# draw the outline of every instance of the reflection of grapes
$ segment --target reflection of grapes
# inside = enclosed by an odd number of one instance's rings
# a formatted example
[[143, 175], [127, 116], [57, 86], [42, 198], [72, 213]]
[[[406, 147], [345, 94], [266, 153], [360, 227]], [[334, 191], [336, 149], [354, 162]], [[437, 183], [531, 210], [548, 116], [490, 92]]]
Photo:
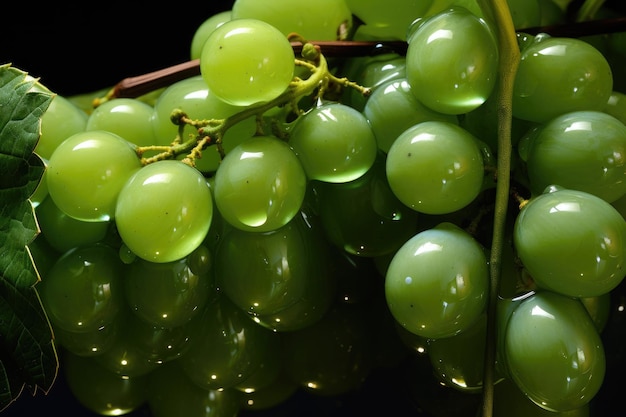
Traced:
[[[217, 16], [202, 38], [201, 74], [173, 83], [147, 100], [109, 98], [83, 118], [64, 107], [69, 137], [116, 138], [94, 156], [73, 155], [86, 145], [53, 142], [55, 106], [42, 121], [41, 155], [51, 150], [46, 185], [34, 202], [43, 236], [30, 246], [41, 273], [40, 293], [55, 334], [65, 378], [77, 400], [94, 413], [110, 413], [109, 407], [156, 417], [207, 415], [351, 415], [368, 413], [429, 416], [479, 416], [487, 336], [494, 200], [497, 113], [496, 68], [499, 58], [490, 24], [473, 1], [398, 2], [397, 9], [379, 2], [336, 0], [302, 2], [237, 0], [232, 13]], [[610, 91], [608, 75], [575, 85], [585, 99], [564, 96], [568, 80], [545, 68], [532, 76], [551, 85], [537, 97], [521, 96], [513, 118], [514, 172], [511, 195], [521, 206], [509, 208], [505, 229], [508, 244], [500, 258], [503, 274], [498, 301], [495, 370], [495, 416], [516, 404], [540, 416], [549, 409], [580, 416], [595, 412], [609, 382], [614, 384], [624, 342], [618, 315], [622, 300], [626, 233], [623, 157], [626, 134], [620, 92]], [[375, 56], [329, 58], [310, 50], [296, 61], [283, 31], [300, 15], [303, 36], [320, 40], [345, 36], [351, 24], [345, 12], [349, 5], [369, 22], [350, 35], [362, 39], [383, 33], [410, 40], [407, 57], [379, 46]], [[519, 42], [524, 52], [539, 47], [578, 47], [578, 42], [542, 35]], [[517, 21], [536, 22], [539, 2], [513, 2]], [[599, 50], [584, 46], [589, 72], [605, 74]], [[413, 27], [372, 27], [420, 17]], [[235, 40], [235, 34], [250, 29], [253, 42]], [[365, 95], [339, 75], [372, 89]], [[524, 71], [530, 71], [531, 58], [524, 55]], [[232, 51], [237, 63], [222, 63]], [[570, 62], [559, 69], [579, 69]]]

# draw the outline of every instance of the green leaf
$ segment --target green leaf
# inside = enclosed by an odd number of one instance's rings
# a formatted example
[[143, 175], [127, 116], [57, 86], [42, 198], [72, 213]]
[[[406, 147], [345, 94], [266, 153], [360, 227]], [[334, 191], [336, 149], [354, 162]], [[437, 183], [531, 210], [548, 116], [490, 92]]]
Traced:
[[6, 64], [0, 66], [0, 410], [9, 406], [26, 387], [33, 395], [39, 389], [47, 393], [55, 380], [58, 370], [58, 361], [51, 328], [36, 289], [39, 277], [28, 247], [39, 233], [33, 207], [29, 199], [43, 177], [44, 163], [33, 151], [40, 136], [41, 118], [54, 96], [44, 88], [33, 88], [38, 81], [24, 72]]

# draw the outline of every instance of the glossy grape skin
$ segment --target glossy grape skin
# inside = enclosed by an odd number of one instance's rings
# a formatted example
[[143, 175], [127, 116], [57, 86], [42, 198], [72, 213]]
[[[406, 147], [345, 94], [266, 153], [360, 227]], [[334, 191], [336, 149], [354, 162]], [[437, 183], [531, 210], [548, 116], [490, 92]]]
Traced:
[[143, 320], [153, 325], [167, 328], [174, 328], [185, 324], [200, 311], [210, 298], [214, 289], [213, 278], [207, 270], [200, 273], [194, 273], [189, 266], [187, 257], [179, 260], [163, 263], [154, 263], [142, 259], [138, 259], [126, 267], [124, 277], [124, 287], [127, 303], [134, 313]]
[[350, 9], [363, 23], [357, 30], [355, 37], [357, 40], [362, 39], [391, 39], [406, 40], [408, 27], [415, 19], [423, 16], [431, 6], [434, 1], [416, 0], [402, 0], [394, 2], [393, 7], [389, 7], [386, 3], [375, 0], [347, 0], [346, 2]]
[[292, 80], [294, 73], [294, 53], [288, 39], [275, 27], [259, 19], [247, 19], [237, 18], [233, 9], [233, 18], [216, 28], [205, 41], [200, 56], [200, 72], [209, 89], [226, 102], [235, 105], [245, 105], [272, 100], [286, 90]]
[[177, 360], [186, 375], [198, 386], [205, 389], [226, 389], [231, 388], [243, 382], [260, 368], [269, 354], [269, 350], [275, 347], [272, 341], [278, 334], [254, 322], [251, 318], [224, 295], [222, 295], [207, 305], [190, 323], [190, 338], [188, 350]]
[[524, 300], [513, 312], [506, 328], [505, 345], [507, 366], [515, 383], [530, 399], [542, 408], [553, 411], [566, 411], [580, 408], [589, 403], [601, 386], [605, 371], [605, 357], [603, 345], [593, 322], [582, 304], [578, 300], [549, 291], [541, 291]]
[[419, 212], [429, 214], [444, 214], [459, 210], [472, 202], [478, 195], [483, 185], [484, 171], [483, 157], [475, 137], [463, 128], [446, 122], [428, 121], [417, 124], [404, 131], [393, 143], [387, 155], [386, 171], [389, 184], [394, 194], [406, 205]]
[[205, 179], [199, 171], [181, 162], [172, 160], [161, 160], [142, 167], [126, 182], [120, 192], [115, 209], [115, 220], [118, 232], [126, 246], [140, 258], [151, 262], [162, 263], [171, 262], [184, 258], [196, 249], [203, 241], [209, 229], [212, 217], [213, 205], [213, 198]]
[[514, 242], [517, 254], [524, 267], [532, 277], [537, 286], [574, 297], [588, 297], [600, 295], [610, 291], [620, 283], [624, 276], [624, 264], [626, 260], [626, 221], [612, 205], [596, 196], [580, 191], [557, 188], [546, 192], [528, 201], [518, 215], [514, 227]]
[[616, 118], [622, 122], [622, 123], [626, 124], [626, 94], [622, 93], [618, 91], [613, 91], [609, 98], [607, 104], [602, 111]]
[[40, 290], [43, 304], [53, 327], [59, 327], [68, 331], [79, 332], [92, 332], [114, 321], [119, 311], [123, 308], [124, 302], [122, 279], [122, 265], [116, 251], [106, 245], [96, 244], [73, 249], [63, 254], [49, 270], [45, 280], [41, 282]]
[[88, 120], [88, 115], [77, 106], [65, 97], [57, 94], [53, 98], [41, 119], [41, 134], [38, 142], [35, 148], [35, 152], [42, 158], [49, 159], [57, 146], [69, 137], [77, 133], [84, 131]]
[[453, 7], [420, 21], [408, 39], [408, 47], [406, 55], [406, 76], [417, 99], [432, 110], [447, 114], [462, 114], [477, 108], [488, 98], [494, 87], [497, 76], [498, 52], [494, 34], [486, 23], [468, 10], [461, 7]]
[[291, 222], [275, 231], [262, 233], [233, 229], [226, 233], [217, 247], [215, 254], [216, 263], [215, 270], [217, 287], [238, 307], [261, 325], [275, 331], [291, 331], [305, 327], [317, 321], [325, 313], [334, 297], [334, 279], [329, 270], [326, 242], [322, 240], [320, 226], [299, 213]]
[[289, 0], [235, 0], [232, 7], [232, 19], [243, 18], [261, 19], [279, 29], [283, 35], [287, 36], [291, 33], [297, 33], [307, 40], [334, 40], [338, 39], [341, 26], [345, 26], [346, 31], [352, 26], [352, 18], [351, 11], [344, 0], [317, 0], [313, 2], [296, 2]]
[[192, 60], [201, 58], [200, 57], [203, 45], [210, 34], [218, 27], [232, 18], [232, 14], [231, 10], [227, 10], [215, 13], [203, 21], [196, 29], [193, 35], [190, 46], [190, 59]]
[[583, 191], [593, 194], [609, 202], [613, 202], [626, 194], [626, 126], [613, 116], [599, 111], [576, 111], [559, 116], [540, 126], [536, 132], [523, 138], [527, 143], [519, 144], [523, 152], [522, 157], [526, 163], [526, 169], [533, 193], [538, 196], [548, 185], [555, 184], [565, 188]]
[[148, 146], [156, 144], [154, 133], [152, 127], [153, 106], [138, 99], [128, 98], [115, 98], [104, 102], [94, 108], [87, 120], [85, 131], [102, 130], [114, 133], [128, 141], [138, 146]]
[[405, 206], [393, 193], [385, 175], [385, 157], [380, 151], [370, 170], [358, 179], [346, 183], [336, 184], [314, 181], [311, 185], [317, 197], [317, 208], [321, 222], [329, 241], [349, 254], [366, 257], [380, 256], [395, 251], [408, 239], [412, 236], [417, 228], [419, 216], [415, 211]]
[[487, 302], [488, 274], [487, 261], [485, 251], [473, 237], [456, 225], [449, 223], [443, 223], [433, 228], [420, 232], [410, 239], [396, 252], [389, 265], [385, 279], [385, 295], [392, 315], [404, 328], [417, 335], [429, 338], [449, 337], [464, 331], [476, 322], [484, 310]]
[[87, 222], [79, 220], [69, 216], [58, 208], [51, 198], [45, 198], [35, 209], [36, 214], [40, 229], [43, 236], [54, 249], [63, 253], [75, 247], [97, 243], [104, 239], [108, 232], [110, 227], [110, 222], [105, 221], [101, 222]]
[[151, 363], [161, 364], [169, 362], [178, 358], [186, 352], [189, 345], [190, 335], [190, 327], [189, 323], [174, 327], [169, 328], [157, 326], [147, 322], [134, 314], [127, 314], [125, 318], [127, 321], [124, 325], [126, 329], [125, 337], [130, 338], [138, 354], [145, 358]]
[[287, 144], [276, 137], [268, 136], [255, 136], [244, 141], [226, 155], [215, 175], [214, 198], [221, 216], [231, 225], [242, 230], [263, 232], [275, 230], [285, 225], [299, 212], [305, 196], [307, 179], [303, 167], [295, 154]]
[[75, 355], [85, 357], [91, 357], [98, 356], [109, 350], [115, 344], [120, 333], [120, 321], [118, 316], [112, 322], [102, 326], [95, 330], [84, 332], [66, 330], [58, 326], [54, 328], [54, 332], [57, 344], [69, 352]]
[[546, 122], [555, 117], [572, 111], [589, 110], [601, 111], [605, 106], [613, 89], [613, 77], [610, 66], [604, 56], [593, 46], [579, 39], [543, 36], [538, 36], [521, 51], [520, 63], [516, 75], [513, 93], [513, 116], [526, 120], [537, 122]]
[[214, 390], [201, 388], [194, 384], [182, 370], [178, 363], [174, 361], [163, 365], [151, 373], [147, 388], [147, 401], [152, 417], [236, 417], [239, 411], [238, 402], [238, 393], [232, 389], [222, 390]]
[[134, 378], [147, 375], [161, 365], [145, 355], [138, 342], [130, 332], [133, 329], [127, 323], [121, 322], [120, 333], [111, 347], [99, 355], [93, 357], [94, 360], [110, 372], [124, 378]]
[[331, 102], [314, 107], [297, 119], [290, 131], [289, 138], [289, 144], [301, 162], [308, 179], [337, 183], [343, 183], [357, 179], [367, 171], [373, 164], [377, 151], [376, 137], [366, 117], [361, 113], [349, 106], [338, 102]]
[[433, 111], [419, 102], [411, 90], [411, 86], [405, 78], [399, 78], [384, 83], [377, 87], [369, 97], [366, 102], [362, 112], [369, 122], [375, 135], [379, 150], [387, 153], [392, 144], [399, 135], [407, 129], [421, 122], [432, 120], [441, 121], [458, 124], [458, 120], [456, 116]]
[[71, 136], [58, 145], [48, 161], [48, 167], [46, 175], [49, 196], [53, 199], [58, 208], [70, 216], [83, 221], [107, 221], [114, 217], [118, 195], [124, 184], [141, 166], [132, 144], [114, 133], [99, 130], [80, 132]]
[[140, 408], [147, 401], [147, 377], [124, 378], [111, 372], [102, 366], [93, 358], [83, 357], [64, 351], [61, 359], [62, 369], [70, 390], [75, 398], [90, 411], [96, 414], [106, 416], [114, 416], [128, 414]]

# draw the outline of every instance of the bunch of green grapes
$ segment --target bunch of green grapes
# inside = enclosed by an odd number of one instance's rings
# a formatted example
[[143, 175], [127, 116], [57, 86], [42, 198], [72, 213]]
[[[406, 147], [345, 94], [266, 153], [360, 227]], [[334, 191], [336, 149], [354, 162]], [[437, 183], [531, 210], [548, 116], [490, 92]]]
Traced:
[[[42, 118], [42, 135], [36, 150], [48, 168], [32, 201], [42, 233], [31, 248], [42, 279], [38, 288], [61, 352], [61, 369], [75, 398], [91, 412], [102, 415], [124, 415], [145, 410], [153, 416], [234, 416], [280, 409], [303, 393], [318, 399], [346, 398], [364, 390], [377, 374], [393, 375], [407, 389], [415, 416], [480, 415], [481, 392], [492, 389], [494, 416], [588, 416], [611, 370], [604, 332], [622, 307], [626, 257], [626, 109], [609, 52], [577, 38], [519, 33], [520, 62], [512, 94], [512, 177], [496, 300], [491, 298], [491, 258], [495, 194], [498, 183], [497, 101], [500, 54], [493, 21], [472, 1], [399, 1], [396, 9], [374, 1], [331, 0], [308, 2], [236, 0], [231, 11], [210, 17], [197, 31], [189, 53], [200, 62], [200, 74], [171, 84], [151, 98], [110, 98], [87, 112], [59, 95]], [[406, 54], [391, 52], [326, 61], [323, 48], [296, 56], [289, 41], [378, 38], [407, 40]], [[508, 1], [516, 29], [561, 21], [566, 13], [556, 2]], [[495, 336], [494, 386], [485, 387], [485, 354]]]

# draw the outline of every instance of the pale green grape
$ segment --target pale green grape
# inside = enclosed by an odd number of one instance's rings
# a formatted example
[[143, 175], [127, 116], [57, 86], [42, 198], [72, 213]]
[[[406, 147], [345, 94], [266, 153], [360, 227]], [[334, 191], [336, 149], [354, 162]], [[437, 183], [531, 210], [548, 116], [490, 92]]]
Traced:
[[375, 135], [379, 150], [387, 153], [395, 140], [402, 132], [418, 123], [433, 120], [458, 124], [457, 116], [436, 112], [423, 105], [411, 91], [411, 87], [406, 78], [399, 78], [384, 83], [378, 86], [367, 100], [362, 112], [369, 122]]
[[301, 162], [308, 179], [336, 183], [343, 183], [355, 180], [368, 171], [374, 162], [377, 152], [377, 143], [372, 129], [367, 119], [361, 113], [349, 106], [338, 102], [332, 102], [316, 106], [298, 118], [291, 129], [289, 137], [289, 144]]
[[57, 207], [69, 216], [84, 221], [107, 221], [114, 217], [117, 198], [124, 184], [141, 166], [140, 161], [135, 152], [134, 145], [114, 133], [99, 130], [80, 132], [69, 137], [58, 146], [50, 157], [46, 176], [49, 195], [53, 200]]
[[[233, 115], [245, 109], [244, 107], [228, 104], [216, 96], [207, 86], [202, 77], [198, 75], [174, 83], [167, 87], [159, 96], [155, 104], [152, 119], [153, 128], [156, 139], [155, 144], [162, 145], [170, 145], [176, 137], [179, 127], [172, 122], [170, 117], [173, 110], [178, 109], [184, 112], [189, 118], [199, 120], [221, 120]], [[253, 115], [228, 128], [222, 138], [223, 150], [227, 153], [239, 143], [253, 135], [256, 130], [256, 121]], [[216, 170], [220, 162], [220, 157], [215, 146], [210, 146], [203, 151], [201, 158], [195, 160], [196, 168], [204, 172], [211, 172]], [[197, 129], [185, 125], [181, 139], [186, 140], [189, 136], [198, 134]]]
[[233, 226], [243, 230], [264, 232], [275, 230], [285, 225], [299, 212], [305, 196], [307, 179], [302, 165], [293, 151], [284, 141], [272, 136], [255, 136], [244, 141], [228, 153], [217, 170], [215, 177], [214, 195], [216, 204], [223, 219]]
[[86, 131], [102, 130], [114, 133], [128, 141], [138, 146], [147, 146], [156, 144], [154, 133], [152, 127], [152, 123], [153, 107], [141, 100], [128, 98], [116, 98], [104, 102], [94, 109], [89, 116], [85, 128]]
[[308, 40], [335, 40], [339, 38], [342, 31], [350, 30], [352, 23], [351, 11], [345, 0], [321, 0], [311, 1], [289, 0], [237, 0], [233, 3], [232, 12], [233, 19], [251, 18], [265, 21], [277, 28], [285, 36], [293, 32], [297, 33]]
[[376, 0], [345, 0], [353, 14], [357, 16], [364, 24], [357, 29], [355, 39], [391, 39], [406, 40], [409, 26], [416, 18], [423, 17], [433, 2], [432, 0], [403, 0], [395, 1], [392, 7], [387, 3]]
[[477, 139], [466, 130], [454, 124], [437, 121], [426, 121], [413, 126], [404, 131], [392, 144], [387, 155], [386, 166], [387, 177], [391, 189], [401, 202], [419, 212], [429, 214], [444, 214], [459, 210], [472, 202], [479, 194], [482, 188], [484, 175], [484, 161]]
[[215, 29], [232, 18], [232, 14], [231, 10], [221, 11], [210, 16], [197, 27], [193, 35], [190, 47], [190, 59], [194, 60], [200, 58], [202, 49], [207, 38]]
[[119, 234], [124, 244], [139, 257], [147, 261], [161, 263], [174, 261], [184, 258], [196, 249], [202, 243], [210, 227], [213, 209], [213, 199], [206, 180], [199, 171], [179, 161], [163, 160], [144, 166], [128, 179], [120, 192], [115, 211], [116, 216], [115, 221]]
[[605, 112], [621, 121], [622, 123], [626, 124], [626, 94], [614, 90], [611, 94], [607, 103], [603, 110]]
[[495, 37], [490, 27], [481, 19], [464, 8], [454, 7], [419, 21], [409, 40], [406, 58], [406, 76], [417, 99], [435, 111], [448, 114], [461, 114], [472, 110], [484, 103], [491, 93], [496, 81], [499, 56]]
[[294, 52], [288, 39], [276, 28], [262, 20], [234, 18], [216, 28], [208, 37], [203, 46], [200, 58], [200, 68], [201, 74], [210, 90], [223, 100], [234, 105], [245, 105], [272, 100], [285, 91], [294, 77]]
[[390, 311], [399, 324], [412, 333], [429, 338], [449, 337], [464, 331], [474, 324], [484, 312], [487, 301], [489, 275], [485, 250], [481, 246], [472, 236], [454, 224], [443, 223], [433, 228], [420, 232], [406, 242], [395, 254], [388, 267], [385, 279], [385, 292]]

